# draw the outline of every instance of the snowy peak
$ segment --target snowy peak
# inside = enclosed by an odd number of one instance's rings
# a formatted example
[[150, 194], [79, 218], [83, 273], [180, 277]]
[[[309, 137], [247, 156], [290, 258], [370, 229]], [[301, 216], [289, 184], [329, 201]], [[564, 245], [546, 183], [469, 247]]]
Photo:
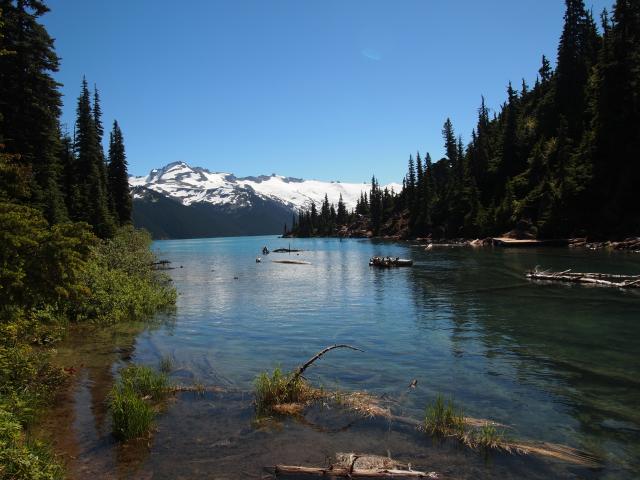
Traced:
[[[308, 208], [312, 201], [320, 205], [326, 193], [330, 202], [336, 204], [341, 194], [348, 209], [354, 208], [362, 192], [369, 191], [369, 184], [327, 182], [279, 176], [275, 174], [238, 178], [232, 174], [215, 172], [199, 167], [193, 167], [184, 162], [173, 162], [159, 169], [152, 169], [147, 176], [130, 177], [130, 183], [135, 199], [145, 198], [146, 191], [151, 191], [170, 198], [186, 206], [196, 203], [203, 203], [238, 208], [251, 206], [253, 200], [257, 197], [261, 200], [273, 201], [289, 209]], [[399, 191], [401, 187], [399, 184], [390, 184], [385, 187]]]

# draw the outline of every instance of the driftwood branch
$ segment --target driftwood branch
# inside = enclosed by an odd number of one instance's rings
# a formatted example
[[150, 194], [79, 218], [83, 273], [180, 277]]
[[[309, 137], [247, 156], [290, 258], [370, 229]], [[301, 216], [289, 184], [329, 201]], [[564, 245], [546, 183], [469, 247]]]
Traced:
[[328, 352], [334, 349], [341, 348], [345, 348], [357, 351], [364, 352], [364, 351], [360, 349], [347, 344], [336, 344], [325, 348], [319, 352], [302, 365], [298, 367], [291, 379], [290, 382], [292, 382], [296, 380], [303, 374], [305, 370], [321, 357]]
[[354, 469], [347, 467], [330, 467], [326, 468], [285, 465], [277, 465], [273, 467], [273, 471], [276, 478], [280, 475], [309, 475], [325, 477], [364, 478], [428, 478], [435, 479], [439, 476], [434, 472], [426, 472], [410, 470], [390, 469]]

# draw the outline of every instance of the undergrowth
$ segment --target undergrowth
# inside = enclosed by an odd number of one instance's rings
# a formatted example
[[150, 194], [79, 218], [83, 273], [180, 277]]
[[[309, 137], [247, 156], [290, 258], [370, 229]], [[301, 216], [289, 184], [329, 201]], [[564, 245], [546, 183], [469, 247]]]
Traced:
[[[49, 450], [26, 435], [27, 427], [35, 421], [42, 410], [55, 396], [55, 392], [68, 376], [64, 371], [50, 364], [50, 347], [61, 339], [70, 324], [84, 322], [103, 324], [145, 319], [158, 310], [175, 304], [176, 293], [167, 276], [153, 268], [155, 258], [150, 249], [151, 239], [146, 232], [123, 226], [112, 239], [100, 240], [93, 236], [87, 227], [80, 224], [63, 224], [49, 227], [39, 213], [22, 207], [10, 209], [0, 209], [0, 326], [0, 480], [49, 480], [61, 478], [63, 470]], [[144, 376], [129, 379], [133, 391], [149, 391], [145, 395], [158, 395], [161, 389], [155, 377]], [[145, 418], [144, 408], [132, 401], [125, 388], [114, 403], [123, 407], [123, 411], [137, 410], [139, 419]], [[134, 431], [135, 420], [125, 431]]]

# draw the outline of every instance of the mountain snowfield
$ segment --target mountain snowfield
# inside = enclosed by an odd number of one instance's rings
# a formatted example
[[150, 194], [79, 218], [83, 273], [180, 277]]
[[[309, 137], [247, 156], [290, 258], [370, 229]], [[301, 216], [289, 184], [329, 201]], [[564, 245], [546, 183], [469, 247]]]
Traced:
[[[200, 167], [193, 167], [184, 162], [173, 162], [162, 168], [153, 170], [146, 176], [131, 176], [129, 182], [135, 199], [143, 199], [147, 193], [151, 191], [179, 202], [185, 206], [201, 203], [238, 208], [251, 206], [253, 197], [257, 196], [265, 200], [274, 201], [291, 210], [310, 207], [312, 201], [319, 206], [327, 195], [330, 203], [337, 204], [340, 194], [348, 210], [354, 208], [362, 192], [368, 192], [371, 186], [367, 183], [348, 183], [306, 180], [276, 175], [238, 178], [232, 174], [213, 172]], [[394, 183], [385, 186], [397, 192], [402, 188], [400, 184]]]

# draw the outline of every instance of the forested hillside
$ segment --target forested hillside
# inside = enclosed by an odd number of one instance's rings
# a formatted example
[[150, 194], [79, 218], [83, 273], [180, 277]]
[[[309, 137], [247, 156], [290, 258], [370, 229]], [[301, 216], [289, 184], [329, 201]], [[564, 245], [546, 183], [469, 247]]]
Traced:
[[[534, 84], [530, 86], [524, 80], [507, 86], [506, 99], [497, 113], [489, 110], [483, 97], [477, 112], [477, 124], [466, 147], [449, 119], [445, 120], [442, 132], [447, 156], [433, 163], [430, 154], [410, 156], [402, 193], [394, 197], [380, 191], [374, 178], [370, 194], [354, 212], [366, 216], [372, 234], [392, 234], [402, 227], [410, 236], [461, 237], [480, 237], [499, 234], [511, 230], [518, 224], [527, 226], [530, 232], [544, 238], [579, 236], [612, 238], [640, 234], [640, 202], [637, 196], [637, 186], [640, 182], [640, 2], [633, 0], [617, 0], [611, 15], [604, 10], [597, 21], [581, 0], [566, 0], [564, 25], [557, 52], [556, 70], [544, 55]], [[322, 234], [326, 229], [317, 227], [324, 222], [307, 212], [301, 212], [294, 234]]]
[[61, 94], [52, 74], [60, 66], [52, 40], [38, 19], [49, 10], [39, 0], [0, 0], [0, 413], [0, 479], [60, 479], [63, 470], [43, 446], [26, 435], [23, 429], [37, 417], [38, 408], [49, 402], [56, 387], [65, 381], [66, 374], [49, 363], [47, 347], [59, 339], [68, 325], [75, 322], [111, 323], [141, 318], [175, 302], [175, 291], [154, 268], [149, 235], [131, 228], [131, 205], [123, 137], [117, 122], [113, 123], [106, 156], [102, 145], [103, 129], [98, 88], [90, 89], [86, 80], [82, 78], [73, 137], [62, 130], [60, 124]]

